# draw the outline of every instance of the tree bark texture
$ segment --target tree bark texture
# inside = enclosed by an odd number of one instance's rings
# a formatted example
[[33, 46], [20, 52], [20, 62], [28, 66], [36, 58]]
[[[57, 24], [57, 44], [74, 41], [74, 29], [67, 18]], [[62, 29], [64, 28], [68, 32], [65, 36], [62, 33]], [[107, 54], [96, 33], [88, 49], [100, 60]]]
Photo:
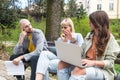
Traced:
[[52, 41], [56, 40], [59, 36], [60, 30], [60, 25], [62, 12], [62, 8], [63, 0], [47, 0], [47, 11], [46, 26], [46, 30], [45, 34], [47, 41]]

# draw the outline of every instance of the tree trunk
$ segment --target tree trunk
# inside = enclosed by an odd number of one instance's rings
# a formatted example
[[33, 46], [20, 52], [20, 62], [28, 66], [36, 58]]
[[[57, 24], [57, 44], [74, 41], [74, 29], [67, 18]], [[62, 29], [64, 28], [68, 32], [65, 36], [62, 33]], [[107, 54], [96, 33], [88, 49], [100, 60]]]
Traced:
[[47, 0], [47, 11], [46, 26], [46, 30], [45, 34], [46, 38], [48, 41], [52, 41], [56, 40], [59, 36], [60, 30], [60, 25], [62, 12], [62, 8], [63, 0]]

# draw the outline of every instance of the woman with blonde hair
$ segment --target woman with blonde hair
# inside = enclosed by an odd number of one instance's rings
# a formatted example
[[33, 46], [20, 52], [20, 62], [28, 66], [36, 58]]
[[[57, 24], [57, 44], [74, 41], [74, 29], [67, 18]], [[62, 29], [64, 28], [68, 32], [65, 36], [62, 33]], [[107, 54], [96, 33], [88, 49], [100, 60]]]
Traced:
[[[57, 69], [59, 61], [60, 61], [56, 55], [49, 51], [43, 51], [40, 56], [37, 64], [36, 76], [36, 80], [44, 80], [42, 79], [47, 80], [49, 79], [48, 75], [48, 71], [49, 72], [57, 73]], [[73, 22], [70, 18], [66, 18], [62, 20], [61, 25], [61, 35], [59, 39], [58, 37], [58, 41], [66, 42], [70, 44], [76, 44], [80, 46], [81, 46], [83, 42], [83, 38], [81, 34], [79, 33], [75, 33], [74, 30], [74, 26]]]
[[96, 11], [89, 15], [89, 22], [91, 30], [90, 34], [89, 32], [84, 41], [84, 42], [81, 47], [82, 49], [81, 53], [82, 55], [83, 61], [82, 59], [82, 64], [86, 66], [85, 68], [82, 68], [75, 66], [72, 65], [62, 61], [59, 62], [58, 67], [58, 80], [114, 80], [115, 73], [114, 68], [114, 60], [115, 60], [117, 55], [120, 51], [120, 48], [117, 42], [112, 34], [109, 30], [109, 19], [107, 13], [103, 11]]

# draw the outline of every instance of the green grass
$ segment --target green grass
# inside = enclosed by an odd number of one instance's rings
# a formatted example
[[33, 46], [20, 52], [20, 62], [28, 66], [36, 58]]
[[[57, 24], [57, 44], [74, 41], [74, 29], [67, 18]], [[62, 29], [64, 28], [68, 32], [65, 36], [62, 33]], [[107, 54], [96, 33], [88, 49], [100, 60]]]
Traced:
[[115, 69], [117, 73], [120, 73], [120, 64], [115, 64]]

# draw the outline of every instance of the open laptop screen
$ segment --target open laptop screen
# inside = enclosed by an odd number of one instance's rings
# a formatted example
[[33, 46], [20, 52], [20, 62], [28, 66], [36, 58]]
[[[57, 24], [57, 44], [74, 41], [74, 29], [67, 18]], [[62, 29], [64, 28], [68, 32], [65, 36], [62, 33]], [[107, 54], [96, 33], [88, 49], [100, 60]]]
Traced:
[[83, 67], [81, 61], [81, 47], [80, 47], [77, 45], [73, 44], [69, 44], [65, 42], [63, 42], [55, 41], [55, 44], [58, 58], [63, 61], [71, 64], [76, 66]]

